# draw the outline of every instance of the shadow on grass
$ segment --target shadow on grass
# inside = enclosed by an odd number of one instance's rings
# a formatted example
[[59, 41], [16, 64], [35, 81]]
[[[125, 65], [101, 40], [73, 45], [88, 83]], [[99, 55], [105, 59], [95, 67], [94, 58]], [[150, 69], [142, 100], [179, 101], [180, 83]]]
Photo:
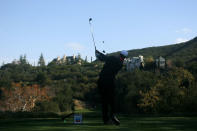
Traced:
[[62, 118], [36, 118], [6, 119], [0, 119], [0, 131], [7, 131], [11, 130], [18, 131], [31, 131], [35, 130], [36, 131], [40, 130], [45, 131], [63, 131], [67, 130], [72, 131], [80, 130], [87, 131], [114, 130], [131, 131], [129, 130], [136, 131], [170, 131], [168, 130], [175, 131], [196, 131], [197, 129], [197, 117], [154, 117], [132, 116], [120, 115], [117, 117], [121, 120], [121, 124], [120, 126], [110, 125], [103, 125], [101, 118], [101, 113], [99, 112], [89, 111], [91, 112], [78, 112], [76, 113], [83, 114], [83, 123], [78, 125], [74, 124], [73, 123], [73, 117], [69, 117], [64, 124], [64, 121], [60, 119]]
[[99, 120], [94, 121], [90, 120], [84, 120], [84, 123], [80, 124], [74, 124], [72, 120], [72, 119], [65, 123], [62, 120], [58, 119], [26, 119], [22, 120], [23, 119], [19, 120], [10, 120], [0, 121], [0, 129], [1, 131], [5, 131], [12, 130], [17, 131], [34, 130], [40, 130], [55, 131], [68, 130], [72, 131], [81, 130], [98, 130], [105, 129], [112, 130], [115, 128], [112, 126], [105, 126], [100, 122], [97, 121]]

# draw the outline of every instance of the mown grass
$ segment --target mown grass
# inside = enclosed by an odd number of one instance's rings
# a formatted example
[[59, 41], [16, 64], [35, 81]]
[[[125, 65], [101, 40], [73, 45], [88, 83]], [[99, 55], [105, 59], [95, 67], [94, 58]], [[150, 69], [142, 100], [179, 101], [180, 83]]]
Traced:
[[0, 131], [99, 131], [108, 130], [115, 131], [113, 130], [130, 131], [197, 131], [197, 117], [150, 117], [136, 116], [132, 116], [120, 115], [118, 116], [121, 122], [120, 126], [110, 125], [103, 125], [101, 119], [100, 113], [96, 112], [82, 112], [83, 116], [83, 124], [77, 125], [73, 124], [73, 117], [68, 118], [64, 124], [64, 121], [59, 118], [34, 118], [2, 119], [0, 121]]

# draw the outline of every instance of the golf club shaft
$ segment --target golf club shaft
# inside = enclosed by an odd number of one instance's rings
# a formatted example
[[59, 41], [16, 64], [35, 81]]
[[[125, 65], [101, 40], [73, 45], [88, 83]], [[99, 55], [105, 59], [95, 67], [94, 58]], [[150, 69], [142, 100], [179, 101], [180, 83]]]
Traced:
[[93, 41], [93, 43], [96, 51], [96, 46], [93, 33], [93, 29], [92, 26], [91, 21], [89, 21], [91, 33]]

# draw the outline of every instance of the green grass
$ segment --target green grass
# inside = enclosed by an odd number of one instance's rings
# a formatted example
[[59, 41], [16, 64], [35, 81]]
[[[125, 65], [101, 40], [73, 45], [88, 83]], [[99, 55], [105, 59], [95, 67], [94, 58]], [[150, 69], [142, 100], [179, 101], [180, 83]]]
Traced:
[[0, 131], [68, 131], [99, 131], [108, 130], [115, 131], [113, 130], [132, 131], [196, 131], [197, 129], [197, 117], [152, 117], [134, 116], [136, 117], [120, 115], [117, 117], [121, 120], [121, 124], [120, 126], [110, 125], [103, 125], [101, 119], [100, 113], [96, 112], [83, 112], [83, 124], [79, 125], [77, 125], [73, 124], [73, 116], [68, 119], [67, 119], [65, 124], [60, 118], [36, 118], [6, 119], [1, 119], [0, 122]]

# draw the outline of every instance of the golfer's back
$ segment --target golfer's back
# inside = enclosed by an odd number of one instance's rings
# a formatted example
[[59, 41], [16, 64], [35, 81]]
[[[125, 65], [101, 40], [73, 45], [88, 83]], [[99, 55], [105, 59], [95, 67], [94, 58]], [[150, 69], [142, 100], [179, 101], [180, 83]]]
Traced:
[[119, 57], [111, 56], [107, 56], [106, 61], [105, 59], [105, 63], [102, 70], [100, 74], [100, 78], [112, 79], [112, 81], [115, 77], [115, 76], [122, 67], [123, 63], [120, 59]]

